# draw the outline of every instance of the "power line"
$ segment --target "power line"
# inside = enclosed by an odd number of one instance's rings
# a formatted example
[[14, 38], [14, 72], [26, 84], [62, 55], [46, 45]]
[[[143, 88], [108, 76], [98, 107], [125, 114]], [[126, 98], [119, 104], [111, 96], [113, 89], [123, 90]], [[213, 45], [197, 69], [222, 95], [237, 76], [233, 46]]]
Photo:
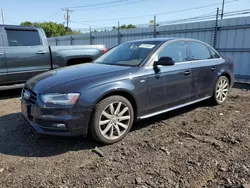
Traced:
[[[186, 18], [185, 19], [173, 20], [164, 22], [160, 22], [156, 23], [160, 25], [160, 26], [184, 23], [191, 22], [203, 21], [208, 20], [214, 20], [216, 15], [214, 14], [216, 13], [213, 12], [194, 17]], [[241, 10], [228, 12], [224, 13], [224, 17], [229, 17], [233, 16], [240, 15], [250, 14], [250, 9], [244, 9], [246, 10]], [[100, 28], [93, 28], [96, 30], [104, 30], [102, 29], [108, 30], [112, 30], [112, 27], [106, 27], [100, 26]], [[149, 27], [149, 26], [148, 22], [147, 24], [139, 24], [135, 26], [138, 28]], [[82, 28], [79, 30], [88, 30], [86, 29], [82, 29]]]
[[[174, 24], [188, 22], [193, 21], [191, 22], [198, 21], [202, 21], [200, 20], [204, 21], [207, 20], [211, 19], [210, 20], [215, 18], [215, 14], [208, 13], [200, 16], [199, 16], [183, 19], [178, 20], [174, 20], [165, 22], [159, 22], [158, 24], [162, 25], [160, 26], [165, 25]], [[245, 9], [247, 10], [241, 10], [228, 12], [224, 13], [224, 16], [227, 17], [238, 15], [246, 14], [250, 14], [250, 9]]]
[[195, 20], [195, 21], [197, 20], [204, 19], [215, 18], [215, 13], [213, 12], [212, 12], [202, 15], [189, 18], [175, 20], [163, 22], [161, 22], [157, 23], [161, 25], [164, 24], [170, 24], [184, 22]]
[[69, 21], [77, 24], [78, 24], [90, 26], [93, 27], [91, 26], [102, 28], [106, 28], [108, 27], [98, 25], [88, 24], [81, 22], [79, 22], [72, 20]]
[[[126, 17], [114, 19], [97, 20], [87, 21], [81, 21], [84, 22], [101, 22], [110, 21], [123, 20], [132, 19], [144, 17], [147, 17], [157, 15], [155, 16], [159, 15], [170, 14], [182, 12], [188, 11], [201, 9], [205, 8], [210, 7], [221, 5], [221, 3], [213, 3], [215, 4], [211, 4], [203, 6], [202, 6], [186, 9], [177, 10], [177, 11], [166, 12], [154, 14], [143, 15], [130, 17]], [[230, 3], [235, 2], [240, 0], [233, 0], [225, 2], [226, 3]]]
[[114, 4], [128, 1], [130, 0], [117, 0], [115, 1], [111, 1], [103, 3], [89, 5], [79, 6], [68, 7], [66, 8], [74, 9], [79, 8], [92, 7], [106, 5]]
[[54, 16], [64, 11], [60, 8], [61, 9], [59, 9], [56, 11], [46, 16], [46, 18], [49, 17]]
[[132, 4], [139, 3], [147, 0], [139, 0], [137, 1], [131, 2], [119, 4], [114, 5], [110, 6], [95, 7], [93, 8], [77, 9], [73, 9], [76, 11], [89, 10], [98, 9], [109, 8], [113, 7], [111, 8], [116, 7], [118, 7], [119, 6]]

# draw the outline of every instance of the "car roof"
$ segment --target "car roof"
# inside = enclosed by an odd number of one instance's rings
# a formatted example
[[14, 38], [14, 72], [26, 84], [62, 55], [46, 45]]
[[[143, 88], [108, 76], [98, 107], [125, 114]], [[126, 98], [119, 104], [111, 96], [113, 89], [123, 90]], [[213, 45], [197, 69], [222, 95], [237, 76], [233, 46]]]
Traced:
[[130, 41], [127, 42], [147, 42], [152, 41], [150, 42], [154, 41], [167, 42], [173, 40], [185, 40], [196, 41], [203, 42], [201, 41], [196, 39], [188, 38], [183, 38], [173, 37], [170, 37], [166, 38], [156, 38], [142, 39]]
[[142, 42], [155, 41], [166, 42], [170, 40], [173, 40], [175, 38], [151, 38], [147, 39], [141, 39], [130, 41], [127, 42]]

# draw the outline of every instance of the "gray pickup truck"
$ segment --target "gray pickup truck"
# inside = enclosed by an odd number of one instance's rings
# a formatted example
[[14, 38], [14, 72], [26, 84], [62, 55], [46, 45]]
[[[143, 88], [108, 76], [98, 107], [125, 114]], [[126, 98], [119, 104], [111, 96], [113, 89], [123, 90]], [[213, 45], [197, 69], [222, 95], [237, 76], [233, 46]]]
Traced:
[[49, 70], [72, 65], [83, 63], [90, 62], [98, 57], [107, 51], [104, 45], [85, 45], [63, 46], [48, 46], [47, 38], [43, 29], [36, 27], [28, 27], [5, 25], [0, 25], [0, 90], [10, 89], [17, 88], [21, 88], [26, 81], [30, 78], [38, 74]]

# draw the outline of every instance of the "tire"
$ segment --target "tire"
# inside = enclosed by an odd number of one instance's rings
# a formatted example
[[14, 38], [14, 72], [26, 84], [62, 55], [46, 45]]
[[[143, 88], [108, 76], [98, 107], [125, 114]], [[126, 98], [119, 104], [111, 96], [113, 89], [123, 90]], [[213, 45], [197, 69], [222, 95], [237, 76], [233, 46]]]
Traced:
[[92, 138], [99, 142], [103, 144], [112, 144], [121, 140], [125, 137], [130, 130], [132, 126], [134, 119], [134, 113], [133, 108], [130, 102], [125, 98], [121, 96], [115, 95], [117, 96], [111, 96], [104, 99], [97, 104], [94, 110], [91, 121], [90, 126], [90, 133]]
[[230, 84], [228, 78], [225, 76], [220, 76], [216, 83], [216, 84], [213, 95], [211, 99], [212, 101], [215, 105], [219, 105], [223, 104], [226, 100], [229, 92], [230, 86]]

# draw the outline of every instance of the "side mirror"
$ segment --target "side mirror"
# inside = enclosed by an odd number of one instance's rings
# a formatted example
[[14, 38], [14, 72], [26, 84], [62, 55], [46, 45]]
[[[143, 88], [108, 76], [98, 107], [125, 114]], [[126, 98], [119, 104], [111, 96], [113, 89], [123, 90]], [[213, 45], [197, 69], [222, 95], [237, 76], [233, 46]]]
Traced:
[[170, 57], [161, 57], [159, 60], [154, 63], [155, 66], [159, 65], [166, 66], [171, 66], [175, 65], [175, 64], [174, 60]]

